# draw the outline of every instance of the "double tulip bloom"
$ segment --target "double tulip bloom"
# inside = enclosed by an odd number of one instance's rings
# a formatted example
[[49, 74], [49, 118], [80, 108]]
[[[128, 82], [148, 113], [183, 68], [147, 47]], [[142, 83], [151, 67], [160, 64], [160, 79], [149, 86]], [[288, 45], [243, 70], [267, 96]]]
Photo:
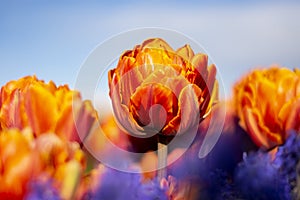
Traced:
[[293, 71], [286, 68], [273, 67], [268, 69], [254, 70], [237, 83], [234, 88], [234, 99], [237, 113], [240, 119], [240, 124], [250, 135], [256, 144], [265, 148], [270, 148], [283, 143], [288, 136], [289, 130], [293, 130], [300, 131], [300, 72], [297, 68]]
[[50, 181], [54, 180], [54, 185], [60, 196], [64, 199], [72, 199], [74, 197], [78, 183], [85, 169], [85, 156], [79, 144], [89, 134], [91, 129], [97, 118], [97, 114], [89, 101], [82, 101], [79, 92], [70, 90], [66, 85], [57, 87], [51, 80], [49, 83], [39, 80], [34, 76], [28, 76], [18, 80], [9, 82], [1, 88], [0, 97], [0, 194], [0, 198], [9, 199], [20, 199], [28, 195], [30, 183], [35, 182], [43, 177]]
[[88, 135], [93, 124], [97, 120], [97, 115], [90, 102], [91, 101], [81, 101], [80, 93], [69, 89], [67, 85], [59, 86], [57, 87], [51, 80], [49, 83], [39, 80], [34, 76], [28, 76], [18, 80], [9, 82], [1, 88], [0, 99], [0, 129], [16, 128], [21, 129], [28, 127], [30, 127], [36, 137], [44, 133], [52, 132], [67, 140], [80, 142]]
[[190, 128], [198, 125], [199, 121], [205, 117], [210, 112], [212, 104], [217, 95], [217, 82], [215, 78], [216, 73], [216, 69], [214, 65], [208, 66], [208, 59], [207, 55], [201, 53], [195, 54], [188, 44], [174, 51], [164, 40], [157, 38], [145, 40], [141, 45], [135, 46], [133, 50], [129, 50], [123, 53], [120, 58], [117, 67], [109, 72], [109, 81], [110, 95], [112, 102], [115, 115], [119, 123], [131, 134], [148, 137], [158, 133], [165, 136], [171, 136], [187, 132]]

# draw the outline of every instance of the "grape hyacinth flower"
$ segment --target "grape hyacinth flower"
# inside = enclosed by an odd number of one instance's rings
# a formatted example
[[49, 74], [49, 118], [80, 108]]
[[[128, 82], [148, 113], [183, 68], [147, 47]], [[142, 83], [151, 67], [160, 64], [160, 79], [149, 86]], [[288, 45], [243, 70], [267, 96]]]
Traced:
[[217, 169], [210, 173], [210, 180], [209, 185], [206, 191], [205, 190], [207, 198], [207, 199], [224, 200], [232, 200], [232, 199], [236, 200], [240, 200], [244, 199], [242, 198], [240, 193], [237, 189], [233, 181], [233, 179], [231, 175], [223, 170], [219, 169]]
[[291, 131], [289, 136], [286, 142], [283, 146], [278, 147], [278, 148], [274, 162], [283, 178], [287, 180], [289, 184], [285, 188], [287, 192], [292, 192], [295, 187], [296, 187], [297, 181], [297, 164], [299, 163], [300, 157], [300, 135], [297, 135], [296, 131]]
[[284, 178], [279, 172], [276, 166], [272, 161], [271, 155], [267, 152], [257, 151], [259, 152], [253, 152], [247, 155], [244, 155], [244, 161], [237, 167], [234, 179], [234, 181], [243, 198], [251, 200], [253, 199], [258, 200], [270, 200], [268, 199], [276, 200], [291, 199], [291, 195], [286, 189], [289, 183]]
[[151, 200], [155, 199], [160, 200], [168, 200], [167, 196], [166, 191], [160, 187], [160, 183], [156, 179], [142, 182], [142, 178], [141, 174], [137, 173], [130, 173], [124, 172], [109, 168], [104, 168], [101, 166], [96, 169], [99, 172], [91, 173], [96, 175], [91, 179], [94, 187], [89, 190], [83, 195], [83, 199], [106, 199], [121, 200], [125, 199], [132, 200], [137, 200], [141, 199], [146, 200]]
[[30, 183], [29, 181], [27, 195], [25, 196], [25, 200], [38, 200], [42, 199], [49, 200], [60, 200], [61, 198], [60, 194], [59, 196], [59, 191], [55, 187], [53, 181], [50, 179], [38, 179], [36, 180], [32, 180]]

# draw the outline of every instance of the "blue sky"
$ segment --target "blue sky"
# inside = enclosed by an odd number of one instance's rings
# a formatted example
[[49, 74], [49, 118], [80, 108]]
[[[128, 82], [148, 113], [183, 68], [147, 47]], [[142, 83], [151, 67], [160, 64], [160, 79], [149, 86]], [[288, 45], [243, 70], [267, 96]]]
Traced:
[[36, 74], [39, 78], [48, 81], [52, 79], [58, 84], [68, 84], [73, 88], [78, 70], [91, 51], [99, 44], [111, 36], [127, 30], [143, 27], [158, 27], [176, 30], [185, 34], [194, 39], [204, 47], [218, 67], [226, 88], [228, 95], [234, 82], [253, 67], [277, 64], [292, 68], [300, 66], [300, 28], [298, 24], [300, 20], [300, 4], [295, 1], [239, 1], [232, 0], [222, 1], [190, 1], [185, 3], [178, 1], [166, 1], [162, 3], [158, 0], [135, 4], [131, 1], [114, 1], [106, 2], [106, 3], [94, 1], [65, 1], [61, 4], [55, 1], [25, 1], [21, 2], [11, 1], [1, 1], [0, 6], [0, 63], [2, 71], [0, 75], [0, 85], [4, 84], [10, 80], [19, 78], [26, 75]]

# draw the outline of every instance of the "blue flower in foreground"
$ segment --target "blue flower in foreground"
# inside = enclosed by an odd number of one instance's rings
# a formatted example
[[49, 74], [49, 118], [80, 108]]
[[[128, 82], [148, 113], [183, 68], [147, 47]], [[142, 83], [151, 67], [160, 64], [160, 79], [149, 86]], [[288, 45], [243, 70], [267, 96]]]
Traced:
[[279, 172], [278, 168], [273, 164], [270, 154], [266, 152], [259, 151], [251, 154], [244, 156], [244, 161], [237, 167], [234, 180], [237, 187], [243, 198], [247, 199], [264, 200], [270, 200], [268, 199], [276, 200], [280, 200], [291, 199], [291, 195], [286, 189], [289, 183]]
[[59, 200], [61, 199], [59, 193], [55, 187], [53, 185], [53, 181], [52, 181], [48, 179], [44, 180], [45, 179], [39, 179], [37, 180], [33, 180], [30, 182], [29, 183], [28, 192], [26, 196], [25, 197], [26, 200], [38, 200], [42, 199], [45, 200]]
[[210, 174], [210, 183], [209, 187], [207, 191], [207, 199], [222, 200], [242, 200], [241, 195], [240, 196], [238, 189], [237, 191], [233, 182], [232, 178], [228, 173], [223, 170], [218, 169], [211, 173]]
[[297, 171], [297, 164], [299, 163], [300, 157], [300, 135], [299, 135], [295, 132], [291, 132], [284, 145], [279, 147], [275, 157], [274, 163], [279, 170], [279, 172], [282, 176], [283, 178], [287, 180], [289, 184], [285, 188], [288, 192], [292, 192], [295, 187], [296, 187]]
[[[237, 164], [243, 160], [243, 152], [247, 152], [252, 150], [256, 150], [256, 147], [250, 139], [246, 132], [239, 126], [238, 121], [233, 110], [227, 107], [226, 112], [225, 120], [221, 117], [216, 117], [217, 123], [225, 123], [220, 136], [212, 149], [205, 158], [199, 158], [199, 152], [202, 147], [204, 139], [210, 130], [210, 134], [218, 134], [220, 128], [216, 126], [210, 126], [211, 120], [211, 116], [206, 118], [200, 123], [198, 132], [192, 144], [182, 156], [168, 167], [168, 173], [179, 180], [186, 179], [192, 179], [206, 185], [211, 183], [209, 174], [217, 169], [219, 169], [231, 175], [233, 174]], [[222, 103], [214, 107], [216, 113], [223, 112], [226, 106]], [[189, 134], [184, 134], [176, 137], [185, 141], [184, 137], [190, 137]]]
[[112, 169], [107, 168], [105, 173], [100, 177], [99, 185], [95, 192], [90, 193], [87, 198], [90, 199], [113, 200], [121, 200], [125, 199], [132, 200], [141, 200], [139, 199], [148, 200], [167, 200], [167, 197], [165, 191], [161, 189], [158, 181], [151, 181], [143, 183], [141, 181], [141, 175], [136, 173], [128, 173], [119, 171]]

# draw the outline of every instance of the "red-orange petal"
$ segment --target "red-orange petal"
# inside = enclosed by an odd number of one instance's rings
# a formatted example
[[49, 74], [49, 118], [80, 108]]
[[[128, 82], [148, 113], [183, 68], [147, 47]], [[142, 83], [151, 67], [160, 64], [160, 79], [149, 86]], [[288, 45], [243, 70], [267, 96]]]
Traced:
[[[136, 122], [141, 126], [152, 132], [160, 132], [164, 125], [168, 123], [177, 113], [178, 109], [178, 103], [177, 99], [175, 95], [171, 90], [160, 84], [155, 83], [147, 85], [138, 88], [136, 92], [132, 95], [129, 107], [129, 110]], [[161, 105], [164, 109], [164, 111], [160, 109], [154, 111], [151, 117], [149, 112], [151, 107], [156, 104]], [[162, 127], [161, 122], [164, 122], [163, 126]]]

